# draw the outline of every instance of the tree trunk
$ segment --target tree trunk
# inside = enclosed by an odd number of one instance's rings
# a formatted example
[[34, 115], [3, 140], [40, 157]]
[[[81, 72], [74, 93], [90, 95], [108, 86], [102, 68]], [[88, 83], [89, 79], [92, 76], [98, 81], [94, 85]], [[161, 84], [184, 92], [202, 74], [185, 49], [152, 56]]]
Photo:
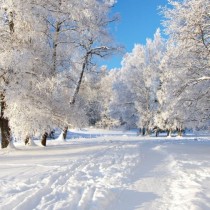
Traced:
[[145, 136], [146, 132], [145, 126], [144, 128], [143, 126], [142, 132], [142, 136]]
[[14, 16], [13, 12], [9, 12], [9, 25], [10, 33], [13, 34], [15, 30], [14, 29]]
[[63, 131], [63, 138], [65, 141], [67, 137], [68, 127], [68, 126], [66, 126]]
[[57, 51], [58, 43], [59, 35], [61, 27], [61, 23], [59, 22], [57, 22], [55, 28], [55, 34], [53, 42], [53, 68], [52, 75], [55, 75], [57, 71]]
[[9, 123], [8, 119], [2, 118], [1, 119], [1, 146], [2, 148], [6, 148], [9, 144], [11, 139], [10, 129], [9, 127]]
[[170, 130], [168, 128], [166, 131], [167, 132], [167, 136], [168, 138], [170, 134]]
[[32, 136], [26, 136], [25, 141], [24, 140], [25, 145], [33, 146], [37, 146], [34, 142], [34, 140], [30, 137]]
[[46, 146], [46, 145], [48, 134], [46, 131], [42, 136], [41, 143], [42, 146]]
[[181, 138], [182, 134], [182, 129], [180, 127], [178, 130], [178, 136], [180, 136]]
[[87, 53], [85, 57], [85, 58], [84, 62], [82, 66], [82, 70], [79, 77], [76, 87], [73, 94], [72, 98], [70, 102], [70, 104], [74, 104], [76, 100], [77, 95], [79, 91], [82, 81], [85, 69], [87, 65], [89, 56], [89, 53]]
[[28, 136], [26, 136], [25, 141], [24, 140], [25, 145], [29, 144], [30, 137]]
[[159, 133], [159, 129], [157, 128], [155, 132], [155, 136], [158, 137]]
[[5, 95], [1, 94], [1, 115], [0, 119], [1, 133], [1, 146], [2, 148], [6, 148], [9, 144], [11, 139], [11, 134], [9, 125], [9, 121], [8, 119], [4, 117], [4, 113], [6, 106], [6, 104], [4, 100], [4, 96]]

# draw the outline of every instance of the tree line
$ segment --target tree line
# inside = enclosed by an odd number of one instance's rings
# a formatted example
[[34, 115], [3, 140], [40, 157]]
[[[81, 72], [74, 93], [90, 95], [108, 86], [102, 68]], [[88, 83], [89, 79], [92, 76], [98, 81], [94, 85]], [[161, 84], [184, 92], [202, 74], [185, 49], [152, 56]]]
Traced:
[[63, 0], [0, 0], [0, 80], [1, 112], [0, 120], [1, 132], [1, 144], [2, 148], [7, 147], [12, 141], [12, 137], [24, 139], [27, 141], [32, 141], [32, 136], [42, 136], [42, 144], [46, 146], [46, 139], [50, 130], [55, 127], [78, 126], [82, 126], [86, 124], [87, 120], [86, 106], [88, 99], [85, 91], [80, 90], [84, 79], [84, 72], [88, 73], [94, 70], [96, 57], [105, 57], [111, 54], [118, 49], [114, 45], [107, 26], [118, 18], [110, 15], [110, 11], [115, 1], [82, 0], [82, 1], [73, 0], [69, 1]]
[[210, 1], [202, 0], [193, 0], [173, 1], [169, 0], [167, 6], [161, 8], [161, 12], [163, 16], [164, 38], [163, 38], [159, 28], [156, 32], [153, 39], [146, 39], [146, 45], [136, 44], [131, 52], [124, 55], [122, 62], [122, 67], [119, 69], [114, 69], [109, 73], [112, 80], [112, 93], [108, 97], [110, 101], [104, 121], [112, 126], [113, 124], [110, 118], [118, 121], [118, 125], [122, 125], [126, 128], [141, 128], [146, 135], [152, 130], [165, 130], [170, 134], [174, 129], [181, 133], [185, 128], [196, 129], [210, 129], [210, 45]]
[[169, 0], [168, 5], [160, 9], [163, 16], [164, 38], [158, 28], [153, 39], [147, 39], [145, 45], [136, 44], [131, 52], [124, 55], [121, 68], [109, 70], [104, 66], [97, 65], [97, 58], [106, 58], [121, 49], [113, 41], [109, 28], [110, 23], [117, 20], [118, 16], [111, 16], [110, 13], [115, 1], [83, 0], [79, 1], [75, 0], [68, 1], [64, 0], [0, 0], [0, 78], [1, 114], [0, 119], [2, 148], [6, 147], [11, 143], [14, 136], [32, 144], [32, 136], [41, 137], [43, 146], [46, 142], [49, 131], [58, 126], [63, 129], [64, 138], [69, 127], [81, 127], [90, 125], [107, 128], [115, 127], [140, 128], [147, 134], [151, 129], [161, 129], [170, 132], [175, 129], [182, 130], [186, 127], [191, 128], [209, 128], [210, 118], [210, 15], [210, 2], [205, 0], [191, 0], [175, 1]]

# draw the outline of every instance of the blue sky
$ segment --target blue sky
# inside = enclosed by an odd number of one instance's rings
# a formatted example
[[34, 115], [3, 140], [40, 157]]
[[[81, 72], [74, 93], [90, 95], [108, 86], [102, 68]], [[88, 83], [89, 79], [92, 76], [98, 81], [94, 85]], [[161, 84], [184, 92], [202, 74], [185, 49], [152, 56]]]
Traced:
[[[163, 6], [167, 4], [167, 0], [118, 0], [117, 4], [113, 7], [113, 13], [120, 13], [120, 18], [119, 22], [114, 24], [111, 28], [111, 32], [114, 37], [116, 42], [124, 46], [126, 52], [131, 52], [132, 48], [133, 48], [135, 43], [145, 44], [146, 38], [152, 38], [157, 28], [160, 27], [161, 29], [161, 21], [162, 17], [159, 13], [158, 6], [162, 5]], [[109, 67], [109, 69], [113, 68], [117, 68], [121, 66], [120, 64], [123, 56], [115, 56], [110, 59], [102, 62]]]

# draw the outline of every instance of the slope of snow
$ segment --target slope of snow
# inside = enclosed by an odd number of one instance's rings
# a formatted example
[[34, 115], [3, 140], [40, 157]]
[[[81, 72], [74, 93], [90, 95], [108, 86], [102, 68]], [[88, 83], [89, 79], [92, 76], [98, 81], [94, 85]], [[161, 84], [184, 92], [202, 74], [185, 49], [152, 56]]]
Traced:
[[0, 209], [9, 210], [13, 209], [18, 210], [38, 209], [43, 210], [101, 210], [105, 209], [124, 210], [142, 209], [149, 210], [189, 210], [205, 210], [210, 209], [210, 142], [206, 139], [200, 139], [200, 141], [179, 139], [180, 140], [148, 138], [119, 137], [103, 137], [92, 139], [85, 139], [71, 140], [70, 142], [52, 141], [48, 141], [47, 148], [38, 146], [26, 147], [19, 143], [16, 145], [17, 149], [8, 149], [0, 150], [0, 183], [1, 187], [0, 194]]

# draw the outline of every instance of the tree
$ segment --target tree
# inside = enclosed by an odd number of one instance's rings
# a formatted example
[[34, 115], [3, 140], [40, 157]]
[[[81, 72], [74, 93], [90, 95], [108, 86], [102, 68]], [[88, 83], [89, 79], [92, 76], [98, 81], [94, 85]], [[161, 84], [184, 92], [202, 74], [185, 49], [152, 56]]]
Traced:
[[[71, 126], [82, 125], [86, 120], [86, 114], [83, 110], [84, 98], [79, 92], [79, 90], [84, 72], [91, 64], [93, 55], [105, 56], [111, 52], [110, 41], [106, 27], [109, 22], [108, 13], [111, 5], [110, 1], [103, 2], [94, 0], [88, 1], [68, 1], [38, 0], [32, 1], [26, 0], [10, 1], [1, 2], [1, 15], [4, 19], [1, 25], [0, 36], [2, 44], [0, 51], [1, 56], [0, 60], [2, 105], [1, 120], [7, 122], [7, 129], [1, 123], [3, 131], [6, 129], [6, 133], [2, 132], [3, 137], [2, 141], [3, 147], [6, 147], [10, 139], [10, 126], [14, 135], [18, 137], [25, 138], [32, 135], [39, 134], [48, 133], [51, 128], [61, 124]], [[73, 99], [71, 106], [66, 106], [69, 102], [71, 95]], [[46, 135], [44, 135], [45, 138], [43, 142], [45, 146]], [[70, 113], [67, 117], [65, 113]], [[77, 95], [77, 102], [75, 99]]]
[[[136, 126], [145, 128], [147, 131], [154, 126], [154, 117], [157, 112], [159, 104], [157, 98], [157, 92], [160, 86], [160, 63], [163, 56], [164, 50], [164, 43], [162, 37], [161, 39], [159, 28], [154, 36], [154, 40], [147, 39], [147, 42], [145, 46], [141, 45], [136, 45], [131, 53], [127, 53], [124, 58], [122, 63], [122, 67], [120, 71], [121, 77], [116, 83], [121, 83], [121, 89], [118, 94], [125, 95], [127, 100], [120, 105], [124, 107], [127, 103], [133, 112], [128, 114], [133, 117], [134, 121], [138, 116], [138, 121], [136, 122]], [[134, 113], [134, 106], [136, 111]]]
[[74, 44], [79, 47], [80, 57], [78, 60], [77, 70], [78, 69], [80, 73], [79, 73], [77, 82], [76, 82], [74, 91], [69, 104], [74, 104], [81, 85], [85, 70], [90, 70], [93, 66], [96, 57], [103, 58], [108, 56], [117, 51], [118, 51], [118, 47], [114, 46], [109, 34], [108, 29], [109, 24], [117, 19], [116, 17], [110, 18], [109, 15], [110, 6], [115, 2], [113, 1], [108, 1], [102, 2], [94, 0], [90, 0], [88, 6], [88, 12], [87, 9], [87, 3], [81, 6], [85, 7], [85, 20], [83, 17], [82, 21], [78, 22], [78, 27], [75, 31], [75, 35], [76, 39], [74, 40]]
[[[0, 60], [1, 82], [1, 120], [2, 148], [5, 148], [9, 143], [11, 139], [11, 130], [9, 126], [10, 120], [7, 115], [6, 111], [8, 106], [7, 98], [9, 97], [9, 93], [12, 88], [15, 89], [14, 85], [20, 84], [20, 80], [24, 81], [23, 72], [28, 73], [27, 69], [23, 68], [21, 60], [29, 58], [31, 56], [26, 56], [27, 53], [32, 54], [30, 49], [33, 45], [32, 40], [34, 30], [30, 28], [35, 22], [36, 24], [35, 18], [31, 18], [31, 12], [29, 2], [25, 0], [26, 1], [7, 1], [1, 2], [1, 16], [3, 19], [0, 25], [0, 31], [1, 47], [0, 52], [1, 56]], [[23, 12], [23, 8], [25, 8], [25, 13]], [[27, 21], [29, 17], [29, 21]]]
[[113, 99], [114, 95], [113, 94], [113, 83], [116, 78], [116, 71], [114, 70], [108, 71], [106, 66], [102, 67], [103, 75], [100, 81], [100, 88], [98, 94], [98, 100], [101, 105], [100, 119], [101, 120], [97, 122], [96, 126], [102, 128], [111, 128], [118, 127], [119, 125], [119, 121], [118, 119], [114, 119], [112, 115], [112, 111], [113, 111], [111, 106]]
[[135, 105], [134, 100], [135, 100], [135, 96], [130, 88], [128, 88], [127, 83], [125, 80], [125, 77], [121, 70], [112, 70], [116, 72], [113, 76], [113, 85], [112, 83], [113, 89], [113, 98], [110, 104], [110, 113], [112, 117], [112, 118], [117, 119], [120, 123], [120, 125], [126, 129], [135, 128], [137, 127], [137, 123], [139, 118]]
[[169, 1], [171, 7], [162, 9], [165, 17], [164, 25], [166, 29], [166, 32], [169, 36], [167, 52], [163, 60], [162, 65], [164, 76], [162, 79], [162, 86], [160, 95], [162, 98], [162, 110], [166, 111], [162, 113], [166, 121], [171, 121], [170, 126], [174, 125], [182, 128], [186, 126], [195, 128], [204, 126], [208, 124], [210, 107], [209, 106], [210, 88], [210, 65], [209, 61], [210, 49], [210, 44], [209, 40], [210, 32], [210, 17], [209, 13], [210, 5], [210, 1], [200, 0], [186, 0], [181, 2], [175, 1]]
[[[74, 1], [64, 2], [61, 0], [55, 4], [51, 4], [51, 7], [46, 6], [46, 2], [40, 4], [42, 8], [47, 9], [43, 16], [43, 18], [46, 22], [48, 26], [48, 36], [52, 45], [52, 56], [53, 70], [54, 74], [58, 71], [65, 71], [64, 77], [69, 78], [70, 97], [70, 106], [74, 105], [81, 86], [85, 71], [91, 71], [94, 67], [94, 56], [105, 57], [113, 52], [113, 48], [112, 43], [107, 28], [108, 24], [116, 19], [115, 17], [111, 19], [109, 18], [108, 13], [110, 8], [114, 3], [114, 1], [108, 1], [102, 2], [94, 0], [88, 1]], [[72, 91], [72, 86], [75, 89]]]

